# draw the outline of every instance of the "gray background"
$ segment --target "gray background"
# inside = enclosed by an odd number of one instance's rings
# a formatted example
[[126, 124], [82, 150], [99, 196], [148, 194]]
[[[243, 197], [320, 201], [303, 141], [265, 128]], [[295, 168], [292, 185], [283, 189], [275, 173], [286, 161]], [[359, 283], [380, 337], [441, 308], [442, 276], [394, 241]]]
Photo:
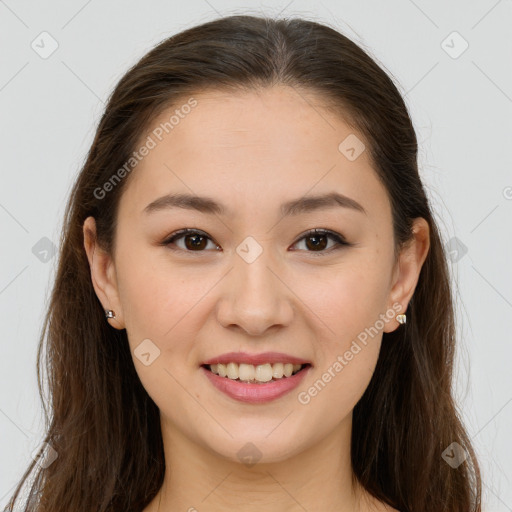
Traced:
[[[510, 153], [512, 126], [512, 0], [453, 1], [399, 0], [387, 1], [288, 1], [271, 3], [212, 0], [133, 2], [88, 0], [33, 2], [0, 1], [0, 140], [2, 146], [0, 168], [0, 219], [2, 247], [0, 251], [1, 376], [0, 397], [0, 507], [6, 504], [8, 496], [42, 438], [42, 416], [36, 384], [36, 348], [57, 259], [51, 249], [59, 243], [61, 222], [68, 194], [90, 144], [107, 96], [124, 72], [154, 45], [174, 33], [222, 15], [245, 13], [305, 17], [330, 24], [364, 47], [398, 81], [412, 115], [420, 145], [420, 166], [445, 242], [451, 249], [453, 280], [458, 299], [459, 348], [457, 358], [455, 395], [483, 468], [485, 511], [512, 511], [512, 455], [510, 435], [512, 422], [511, 332], [512, 324], [512, 178]], [[55, 52], [46, 56], [53, 44], [59, 44]]]

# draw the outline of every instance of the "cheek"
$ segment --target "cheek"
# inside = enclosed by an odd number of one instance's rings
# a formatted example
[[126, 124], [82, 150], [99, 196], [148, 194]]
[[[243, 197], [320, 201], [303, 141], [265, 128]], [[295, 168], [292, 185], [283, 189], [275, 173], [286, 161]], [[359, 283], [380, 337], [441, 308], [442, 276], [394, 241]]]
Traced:
[[[190, 379], [191, 364], [198, 359], [194, 347], [194, 341], [197, 337], [197, 331], [204, 319], [197, 316], [201, 309], [201, 299], [212, 285], [209, 279], [197, 279], [186, 275], [177, 266], [172, 266], [153, 249], [153, 254], [149, 251], [133, 252], [118, 262], [118, 280], [121, 301], [125, 318], [126, 331], [135, 368], [143, 387], [161, 409], [168, 412], [174, 407], [178, 415], [189, 407], [190, 398], [179, 383]], [[144, 361], [145, 353], [150, 354]], [[189, 285], [197, 282], [197, 286]]]
[[320, 379], [319, 387], [325, 384], [326, 392], [318, 393], [340, 401], [341, 410], [347, 411], [359, 400], [372, 377], [379, 355], [383, 326], [382, 315], [386, 309], [387, 290], [386, 269], [375, 264], [374, 259], [372, 264], [367, 261], [349, 264], [332, 272], [329, 282], [309, 293], [306, 303], [314, 313], [317, 336], [315, 346], [315, 358], [318, 363], [317, 368]]
[[170, 258], [166, 258], [165, 248], [150, 246], [147, 241], [132, 236], [131, 238], [119, 236], [118, 258], [116, 262], [119, 293], [125, 318], [127, 332], [135, 337], [153, 337], [158, 338], [172, 327], [185, 313], [195, 295], [194, 287], [187, 286], [187, 279], [176, 265], [170, 264]]
[[347, 260], [346, 264], [330, 271], [324, 279], [317, 280], [309, 278], [302, 283], [298, 295], [306, 298], [304, 301], [314, 314], [318, 322], [322, 323], [322, 338], [333, 341], [338, 341], [343, 345], [349, 342], [363, 330], [374, 325], [379, 316], [385, 310], [388, 291], [387, 287], [386, 270], [369, 261], [357, 262], [353, 264]]
[[349, 413], [360, 399], [372, 378], [379, 356], [382, 338], [382, 324], [381, 315], [384, 309], [385, 286], [378, 280], [378, 273], [353, 269], [332, 282], [327, 292], [317, 297], [315, 312], [322, 321], [317, 321], [317, 333], [320, 325], [329, 327], [322, 327], [322, 334], [316, 338], [315, 349], [316, 371], [314, 380], [307, 384], [313, 387], [304, 390], [316, 407], [319, 415], [325, 409], [334, 411], [332, 421], [336, 422]]
[[119, 253], [128, 255], [118, 262], [118, 283], [127, 333], [132, 353], [143, 340], [149, 339], [157, 345], [160, 351], [159, 359], [155, 363], [161, 364], [165, 361], [173, 367], [186, 368], [197, 363], [197, 355], [194, 341], [207, 320], [209, 310], [212, 306], [210, 302], [211, 294], [220, 275], [211, 269], [173, 264], [163, 250], [153, 248], [145, 251]]

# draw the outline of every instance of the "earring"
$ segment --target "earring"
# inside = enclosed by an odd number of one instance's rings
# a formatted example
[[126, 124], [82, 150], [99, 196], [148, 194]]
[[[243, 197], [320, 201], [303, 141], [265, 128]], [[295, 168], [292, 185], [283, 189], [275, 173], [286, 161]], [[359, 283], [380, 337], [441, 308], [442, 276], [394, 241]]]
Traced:
[[106, 318], [116, 318], [115, 313], [113, 310], [105, 310], [105, 314]]
[[404, 314], [400, 314], [396, 316], [396, 320], [401, 324], [405, 324], [406, 322], [406, 315]]

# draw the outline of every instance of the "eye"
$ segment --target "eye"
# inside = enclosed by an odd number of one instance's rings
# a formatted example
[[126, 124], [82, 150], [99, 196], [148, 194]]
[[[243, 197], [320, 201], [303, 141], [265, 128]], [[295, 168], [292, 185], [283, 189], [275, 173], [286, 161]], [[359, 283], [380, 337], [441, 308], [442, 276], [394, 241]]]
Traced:
[[[298, 240], [294, 245], [300, 242], [305, 241], [307, 248], [312, 250], [307, 252], [320, 253], [317, 255], [323, 255], [331, 252], [344, 246], [351, 246], [355, 244], [348, 243], [340, 234], [324, 229], [315, 229], [309, 231]], [[160, 244], [166, 246], [177, 245], [176, 241], [184, 240], [184, 247], [178, 246], [178, 249], [170, 247], [173, 250], [183, 250], [187, 252], [203, 252], [207, 245], [208, 241], [213, 242], [209, 236], [204, 232], [199, 230], [189, 228], [185, 228], [174, 233]], [[333, 245], [326, 251], [329, 239], [334, 241]], [[218, 248], [218, 244], [212, 244]]]
[[[321, 229], [316, 229], [309, 231], [298, 240], [296, 244], [305, 240], [305, 246], [308, 248], [313, 248], [313, 250], [308, 252], [319, 253], [315, 255], [322, 256], [340, 248], [343, 246], [352, 246], [353, 244], [349, 243], [340, 235], [329, 230]], [[334, 241], [333, 245], [328, 250], [324, 250], [328, 244], [329, 239]]]
[[204, 249], [206, 244], [205, 240], [211, 240], [207, 234], [199, 230], [186, 228], [176, 232], [162, 242], [162, 245], [169, 246], [175, 243], [176, 240], [184, 239], [185, 247], [180, 247], [176, 249], [169, 247], [173, 250], [184, 250], [188, 252], [202, 252], [201, 249]]

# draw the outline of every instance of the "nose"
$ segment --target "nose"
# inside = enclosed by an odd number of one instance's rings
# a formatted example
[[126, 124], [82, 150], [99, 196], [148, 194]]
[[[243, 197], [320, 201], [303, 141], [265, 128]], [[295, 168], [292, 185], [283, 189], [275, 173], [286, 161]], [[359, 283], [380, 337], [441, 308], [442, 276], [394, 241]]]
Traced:
[[270, 250], [264, 250], [253, 262], [247, 261], [236, 253], [233, 258], [233, 267], [223, 281], [222, 293], [217, 306], [217, 317], [219, 322], [223, 327], [231, 329], [238, 329], [252, 336], [263, 336], [269, 329], [288, 326], [291, 322], [293, 317], [293, 309], [292, 305], [293, 293], [288, 287], [283, 271], [269, 255]]

